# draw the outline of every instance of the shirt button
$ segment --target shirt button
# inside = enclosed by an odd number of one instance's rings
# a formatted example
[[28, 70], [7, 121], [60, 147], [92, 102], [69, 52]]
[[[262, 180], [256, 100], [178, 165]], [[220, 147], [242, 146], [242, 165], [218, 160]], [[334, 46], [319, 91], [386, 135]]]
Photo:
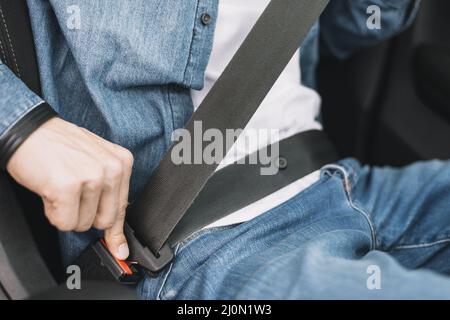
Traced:
[[212, 17], [207, 13], [203, 13], [201, 16], [201, 20], [202, 24], [206, 26], [210, 24], [212, 20]]

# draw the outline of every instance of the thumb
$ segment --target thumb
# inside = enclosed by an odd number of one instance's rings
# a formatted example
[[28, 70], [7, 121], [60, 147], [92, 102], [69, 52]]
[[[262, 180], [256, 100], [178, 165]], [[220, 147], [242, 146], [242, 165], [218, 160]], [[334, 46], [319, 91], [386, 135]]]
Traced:
[[124, 260], [128, 258], [129, 254], [129, 249], [126, 238], [124, 234], [124, 230], [125, 214], [122, 215], [118, 218], [113, 226], [109, 229], [105, 230], [104, 237], [110, 251], [116, 258], [120, 260]]

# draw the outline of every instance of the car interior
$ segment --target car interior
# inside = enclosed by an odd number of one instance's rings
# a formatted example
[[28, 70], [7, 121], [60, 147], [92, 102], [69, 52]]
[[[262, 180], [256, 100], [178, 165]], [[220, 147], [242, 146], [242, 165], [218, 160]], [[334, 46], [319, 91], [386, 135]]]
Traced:
[[[341, 157], [352, 156], [367, 164], [400, 166], [425, 159], [450, 159], [450, 44], [448, 40], [450, 2], [443, 0], [423, 1], [418, 18], [407, 31], [375, 47], [360, 52], [345, 60], [321, 60], [318, 72], [318, 87], [323, 100], [322, 117], [324, 128], [335, 145]], [[44, 298], [61, 299], [74, 298], [58, 288], [58, 284], [64, 283], [66, 274], [62, 264], [57, 232], [46, 220], [40, 199], [14, 182], [6, 173], [0, 172], [0, 299], [13, 299]], [[86, 285], [82, 298], [133, 298], [131, 294], [109, 284], [92, 283]]]
[[450, 87], [450, 44], [448, 40], [450, 2], [442, 0], [422, 1], [419, 14], [413, 26], [400, 35], [375, 47], [363, 51], [344, 61], [321, 61], [318, 77], [319, 88], [323, 101], [322, 109], [324, 127], [342, 156], [354, 156], [364, 163], [375, 165], [406, 165], [415, 161], [430, 159], [448, 159], [450, 155]]

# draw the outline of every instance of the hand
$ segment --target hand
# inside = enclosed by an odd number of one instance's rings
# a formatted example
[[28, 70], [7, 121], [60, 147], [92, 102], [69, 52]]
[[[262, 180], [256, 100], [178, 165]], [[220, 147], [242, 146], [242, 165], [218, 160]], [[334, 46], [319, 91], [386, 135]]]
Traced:
[[42, 197], [46, 216], [53, 225], [62, 231], [86, 231], [93, 226], [101, 230], [105, 230], [105, 240], [112, 253], [119, 259], [126, 259], [129, 254], [128, 246], [123, 232], [126, 208], [128, 203], [129, 184], [133, 163], [133, 156], [127, 149], [109, 142], [85, 129], [76, 126], [59, 118], [53, 118], [45, 123], [29, 136], [13, 155], [7, 165], [7, 170], [16, 181]]

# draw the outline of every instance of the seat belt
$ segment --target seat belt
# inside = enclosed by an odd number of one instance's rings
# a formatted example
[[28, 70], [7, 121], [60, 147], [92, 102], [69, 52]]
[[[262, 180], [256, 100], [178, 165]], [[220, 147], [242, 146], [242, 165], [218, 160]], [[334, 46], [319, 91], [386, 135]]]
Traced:
[[[225, 136], [226, 129], [235, 129], [244, 128], [305, 38], [314, 23], [328, 4], [328, 0], [272, 0], [222, 74], [189, 121], [186, 127], [190, 135], [194, 137], [194, 123], [200, 121], [204, 130], [212, 129], [219, 130]], [[130, 259], [136, 261], [147, 270], [157, 272], [170, 262], [173, 256], [166, 242], [174, 229], [185, 214], [208, 180], [217, 168], [218, 164], [189, 164], [177, 165], [171, 160], [172, 146], [162, 160], [138, 198], [130, 207], [127, 213], [128, 226], [126, 231], [130, 246]], [[225, 155], [231, 146], [226, 146]]]
[[40, 79], [35, 50], [32, 30], [27, 5], [25, 0], [17, 0], [13, 1], [5, 0], [0, 0], [0, 58], [9, 68], [18, 77], [34, 92], [38, 95], [41, 95], [41, 90]]

